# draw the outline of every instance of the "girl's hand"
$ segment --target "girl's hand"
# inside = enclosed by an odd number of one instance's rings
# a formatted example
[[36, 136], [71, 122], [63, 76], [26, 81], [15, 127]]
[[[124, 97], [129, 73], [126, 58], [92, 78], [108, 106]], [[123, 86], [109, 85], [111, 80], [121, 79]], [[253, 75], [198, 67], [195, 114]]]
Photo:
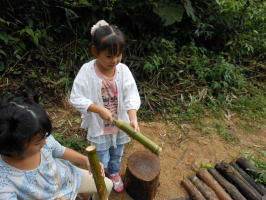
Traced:
[[140, 132], [139, 126], [137, 120], [131, 120], [130, 123], [131, 127], [132, 126], [136, 132]]
[[99, 114], [100, 117], [104, 120], [106, 120], [112, 122], [113, 120], [111, 111], [105, 108], [106, 107], [99, 106], [95, 104], [91, 104], [87, 110], [89, 112], [93, 112]]
[[103, 120], [106, 120], [112, 122], [113, 120], [112, 114], [110, 110], [109, 110], [104, 107], [100, 107], [99, 111], [98, 112], [98, 113]]
[[105, 172], [103, 163], [100, 162], [101, 170], [102, 176], [105, 177]]

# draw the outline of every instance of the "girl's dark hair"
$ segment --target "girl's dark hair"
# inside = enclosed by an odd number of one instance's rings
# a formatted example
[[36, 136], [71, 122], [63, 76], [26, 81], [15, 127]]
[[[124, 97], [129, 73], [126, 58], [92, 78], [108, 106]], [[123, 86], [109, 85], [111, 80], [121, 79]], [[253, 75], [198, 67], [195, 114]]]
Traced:
[[50, 135], [52, 128], [51, 122], [44, 109], [39, 104], [34, 101], [35, 96], [30, 92], [29, 95], [22, 94], [18, 95], [11, 95], [5, 96], [0, 99], [0, 154], [5, 155], [11, 157], [15, 157], [20, 155], [24, 150], [26, 144], [36, 135], [40, 133], [43, 134], [43, 137]]
[[98, 53], [102, 51], [107, 50], [110, 55], [119, 55], [123, 52], [125, 45], [125, 41], [123, 33], [115, 26], [113, 25], [104, 25], [106, 26], [101, 26], [95, 30], [94, 34], [92, 36], [92, 46], [93, 44], [96, 48], [96, 50]]

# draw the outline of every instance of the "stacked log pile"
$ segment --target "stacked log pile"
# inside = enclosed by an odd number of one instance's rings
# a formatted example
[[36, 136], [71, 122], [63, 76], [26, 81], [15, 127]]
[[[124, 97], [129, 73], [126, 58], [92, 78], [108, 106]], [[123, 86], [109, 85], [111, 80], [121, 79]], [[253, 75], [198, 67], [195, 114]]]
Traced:
[[223, 161], [215, 165], [215, 168], [211, 168], [207, 169], [203, 168], [199, 170], [196, 174], [187, 178], [180, 182], [187, 191], [189, 193], [190, 199], [195, 200], [266, 200], [266, 186], [263, 184], [255, 181], [259, 174], [255, 167], [246, 159], [241, 157], [234, 162], [227, 163]]

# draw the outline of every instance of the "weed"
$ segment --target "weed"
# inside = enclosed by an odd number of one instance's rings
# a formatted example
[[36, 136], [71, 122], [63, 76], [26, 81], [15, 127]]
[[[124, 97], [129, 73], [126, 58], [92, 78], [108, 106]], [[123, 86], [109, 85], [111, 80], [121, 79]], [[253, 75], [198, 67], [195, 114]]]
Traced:
[[227, 141], [234, 142], [232, 141], [237, 141], [238, 139], [236, 135], [231, 131], [227, 129], [223, 121], [219, 120], [216, 120], [213, 125], [213, 126], [216, 130], [216, 133], [221, 136], [221, 137]]
[[253, 163], [257, 169], [254, 170], [259, 173], [259, 175], [256, 179], [256, 181], [260, 182], [264, 184], [266, 184], [266, 161], [265, 163], [266, 157], [266, 153], [265, 151], [261, 151], [260, 154], [256, 155], [254, 153], [246, 152], [242, 153], [246, 159], [247, 158], [251, 163]]
[[64, 146], [75, 150], [81, 153], [84, 153], [84, 151], [86, 147], [88, 144], [86, 139], [85, 138], [83, 139], [84, 138], [79, 138], [72, 136], [65, 137], [64, 135], [60, 134], [55, 134], [52, 136], [54, 136], [56, 140]]
[[235, 123], [237, 124], [237, 126], [241, 128], [243, 131], [248, 132], [252, 132], [256, 130], [256, 129], [260, 127], [256, 127], [259, 125], [255, 125], [253, 121], [239, 121]]
[[261, 122], [265, 121], [266, 113], [266, 96], [265, 96], [258, 94], [250, 98], [250, 95], [247, 95], [243, 97], [236, 101], [235, 102], [235, 103], [230, 106], [232, 110], [236, 111], [237, 112], [241, 115], [241, 117], [248, 119], [261, 121]]

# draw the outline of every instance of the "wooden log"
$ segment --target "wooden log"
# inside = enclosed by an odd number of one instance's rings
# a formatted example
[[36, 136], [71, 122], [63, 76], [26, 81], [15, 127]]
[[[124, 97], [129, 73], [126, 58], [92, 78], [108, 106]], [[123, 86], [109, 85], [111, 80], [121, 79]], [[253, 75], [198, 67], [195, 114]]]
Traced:
[[163, 149], [151, 140], [142, 134], [138, 132], [134, 131], [134, 129], [127, 123], [121, 120], [112, 119], [117, 127], [122, 130], [130, 136], [139, 142], [154, 153], [158, 155], [162, 150]]
[[263, 185], [258, 182], [254, 182], [256, 181], [250, 176], [241, 168], [234, 162], [230, 162], [230, 165], [234, 167], [238, 172], [249, 184], [253, 186], [253, 188], [257, 190], [261, 195], [266, 195], [266, 189]]
[[223, 174], [235, 185], [248, 200], [261, 200], [262, 197], [261, 196], [253, 187], [248, 184], [232, 166], [225, 162], [221, 162], [221, 163], [216, 164], [215, 168]]
[[[242, 157], [241, 157], [237, 159], [236, 162], [236, 163], [250, 175], [255, 179], [259, 177], [261, 173], [257, 171], [259, 170], [251, 163], [246, 159]], [[265, 187], [265, 184], [264, 185]]]
[[205, 198], [197, 188], [193, 185], [189, 179], [184, 179], [186, 180], [182, 180], [181, 183], [185, 189], [186, 189], [190, 196], [192, 200], [206, 200]]
[[150, 152], [146, 151], [138, 151], [134, 153], [128, 158], [128, 160], [124, 182], [125, 188], [127, 192], [133, 199], [142, 200], [151, 200], [155, 197], [159, 184], [160, 164], [158, 156]]
[[204, 196], [206, 200], [219, 200], [218, 198], [212, 189], [210, 188], [196, 176], [194, 175], [189, 178], [191, 181], [203, 195]]
[[91, 170], [94, 180], [98, 194], [100, 200], [108, 200], [108, 194], [104, 179], [104, 176], [102, 175], [102, 171], [98, 157], [97, 153], [96, 152], [96, 147], [94, 146], [89, 146], [85, 149], [87, 153], [90, 165]]
[[211, 188], [212, 188], [215, 193], [216, 193], [217, 197], [221, 200], [232, 200], [232, 198], [230, 196], [222, 187], [213, 177], [208, 171], [209, 170], [205, 169], [201, 168], [198, 172], [197, 174], [200, 178], [202, 180]]
[[210, 168], [208, 170], [210, 173], [217, 181], [230, 195], [234, 200], [247, 200], [239, 191], [236, 187], [225, 179], [216, 169]]

